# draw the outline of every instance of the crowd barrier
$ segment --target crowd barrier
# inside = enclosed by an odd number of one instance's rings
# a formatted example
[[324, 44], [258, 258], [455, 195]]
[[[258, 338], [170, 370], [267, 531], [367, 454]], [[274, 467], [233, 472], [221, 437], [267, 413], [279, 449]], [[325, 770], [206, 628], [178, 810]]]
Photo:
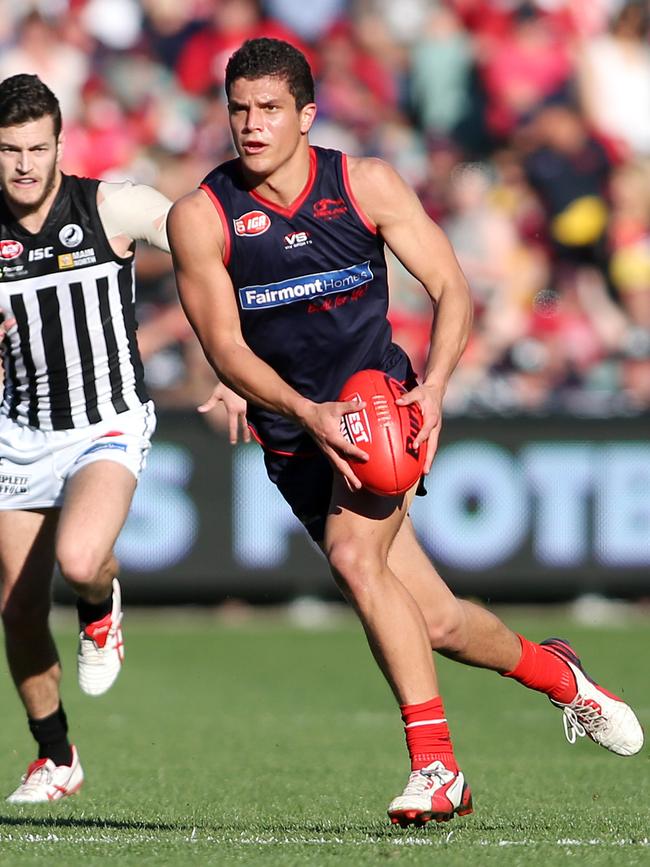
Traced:
[[[445, 423], [438, 454], [426, 483], [428, 495], [415, 500], [411, 512], [419, 536], [443, 576], [458, 594], [493, 601], [563, 601], [588, 592], [628, 598], [650, 596], [650, 420], [647, 416], [622, 419], [516, 418], [449, 419]], [[254, 444], [231, 447], [224, 436], [213, 432], [196, 413], [160, 412], [154, 444], [127, 523], [116, 546], [128, 601], [146, 604], [217, 603], [231, 597], [260, 603], [280, 602], [308, 594], [331, 600], [340, 597], [322, 559], [265, 475], [260, 448]], [[69, 598], [58, 580], [55, 590], [59, 598]]]

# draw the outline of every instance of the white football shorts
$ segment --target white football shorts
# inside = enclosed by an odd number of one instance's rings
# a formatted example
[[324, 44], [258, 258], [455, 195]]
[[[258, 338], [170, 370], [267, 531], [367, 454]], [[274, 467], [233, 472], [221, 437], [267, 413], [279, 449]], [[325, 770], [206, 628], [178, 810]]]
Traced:
[[95, 461], [108, 460], [123, 465], [138, 479], [145, 464], [156, 422], [154, 406], [151, 401], [136, 409], [129, 410], [87, 427], [57, 431], [44, 431], [20, 424], [4, 415], [0, 415], [0, 510], [35, 509], [62, 506], [65, 483], [79, 470]]

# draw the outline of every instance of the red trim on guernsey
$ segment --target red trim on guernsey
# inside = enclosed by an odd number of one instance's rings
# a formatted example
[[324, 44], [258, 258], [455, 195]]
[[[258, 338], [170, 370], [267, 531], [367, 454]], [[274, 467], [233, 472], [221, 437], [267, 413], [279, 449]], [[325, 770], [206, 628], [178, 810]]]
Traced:
[[231, 237], [229, 224], [223, 207], [217, 196], [207, 185], [202, 183], [199, 188], [206, 192], [214, 205], [219, 215], [223, 227], [225, 240], [224, 261], [224, 265], [228, 265], [231, 253]]
[[276, 455], [289, 457], [302, 458], [311, 457], [319, 452], [317, 450], [306, 452], [291, 452], [272, 448], [266, 445], [260, 437], [253, 425], [249, 423], [248, 426], [253, 438], [264, 450]]
[[250, 196], [267, 208], [283, 216], [291, 218], [303, 205], [310, 193], [314, 184], [316, 178], [317, 160], [317, 156], [314, 148], [310, 148], [310, 164], [308, 178], [305, 186], [300, 194], [288, 207], [284, 207], [274, 202], [270, 201], [254, 191], [250, 191]]
[[114, 430], [112, 430], [108, 432], [101, 435], [102, 438], [111, 437], [123, 436], [124, 435], [122, 431]]
[[342, 153], [342, 172], [345, 189], [348, 196], [358, 216], [368, 230], [373, 234], [377, 235], [377, 227], [364, 212], [360, 206], [352, 190], [349, 177], [347, 154]]

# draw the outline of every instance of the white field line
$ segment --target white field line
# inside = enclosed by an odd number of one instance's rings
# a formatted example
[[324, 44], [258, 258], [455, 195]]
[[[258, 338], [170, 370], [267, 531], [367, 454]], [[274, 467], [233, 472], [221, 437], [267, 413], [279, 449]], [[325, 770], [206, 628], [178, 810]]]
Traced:
[[[438, 847], [447, 846], [455, 842], [453, 831], [443, 837], [410, 836], [387, 838], [372, 837], [357, 839], [346, 839], [334, 836], [272, 835], [202, 835], [193, 831], [190, 836], [175, 837], [164, 832], [159, 834], [143, 833], [126, 834], [122, 832], [78, 835], [58, 834], [51, 832], [44, 834], [26, 833], [22, 834], [12, 833], [0, 834], [0, 843], [55, 843], [79, 845], [96, 844], [118, 844], [147, 843], [158, 844], [184, 842], [188, 844], [239, 845], [271, 846], [334, 845], [353, 847], [382, 845]], [[462, 846], [498, 847], [521, 846], [596, 847], [611, 848], [650, 847], [650, 838], [603, 840], [598, 838], [586, 839], [573, 839], [563, 838], [553, 841], [528, 838], [517, 840], [494, 840], [480, 839], [462, 842]]]

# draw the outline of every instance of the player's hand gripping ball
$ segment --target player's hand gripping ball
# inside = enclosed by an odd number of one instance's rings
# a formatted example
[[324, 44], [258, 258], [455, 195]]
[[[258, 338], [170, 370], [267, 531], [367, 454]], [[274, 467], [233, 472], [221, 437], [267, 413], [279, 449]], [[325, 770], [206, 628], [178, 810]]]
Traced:
[[346, 401], [357, 399], [366, 403], [366, 407], [356, 412], [347, 413], [342, 417], [341, 426], [343, 435], [370, 456], [367, 462], [348, 460], [364, 488], [376, 494], [384, 496], [396, 496], [409, 490], [421, 476], [426, 458], [426, 442], [418, 449], [413, 449], [413, 443], [423, 424], [423, 417], [419, 405], [415, 403], [405, 406], [398, 405], [394, 402], [407, 391], [404, 386], [397, 380], [378, 370], [367, 369], [357, 372], [346, 381], [339, 395], [339, 400]]

